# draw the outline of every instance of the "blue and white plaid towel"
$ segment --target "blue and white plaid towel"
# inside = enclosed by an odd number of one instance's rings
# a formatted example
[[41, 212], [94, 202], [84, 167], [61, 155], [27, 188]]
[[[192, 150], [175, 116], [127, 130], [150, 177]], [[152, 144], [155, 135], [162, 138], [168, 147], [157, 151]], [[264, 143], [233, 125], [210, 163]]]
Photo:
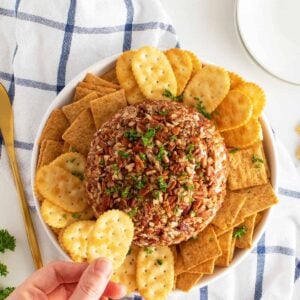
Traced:
[[[37, 0], [0, 0], [0, 80], [7, 88], [11, 97], [15, 114], [15, 144], [23, 179], [29, 199], [31, 198], [29, 173], [31, 152], [35, 135], [42, 117], [53, 99], [69, 80], [86, 67], [107, 56], [147, 44], [165, 48], [178, 46], [178, 42], [173, 26], [158, 0], [81, 0], [59, 1]], [[285, 150], [279, 144], [280, 170], [280, 186], [279, 193], [281, 201], [275, 208], [265, 233], [256, 248], [234, 271], [209, 286], [171, 299], [222, 299], [226, 300], [255, 299], [300, 299], [300, 187], [297, 173]], [[0, 169], [11, 178], [5, 149], [0, 136]], [[54, 252], [52, 257], [58, 257]]]

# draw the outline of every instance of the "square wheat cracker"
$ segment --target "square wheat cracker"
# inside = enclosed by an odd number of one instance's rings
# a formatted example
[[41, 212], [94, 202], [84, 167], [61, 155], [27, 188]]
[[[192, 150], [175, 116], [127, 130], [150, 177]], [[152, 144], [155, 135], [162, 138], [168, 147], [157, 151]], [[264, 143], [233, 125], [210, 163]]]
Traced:
[[51, 140], [43, 140], [43, 141], [41, 144], [38, 161], [37, 168], [41, 167], [41, 166], [49, 164], [52, 161], [61, 154], [62, 154], [63, 146], [63, 142]]
[[96, 129], [99, 129], [103, 123], [107, 121], [121, 109], [128, 105], [127, 104], [127, 103], [124, 90], [123, 89], [116, 92], [107, 95], [92, 101], [91, 102], [90, 104], [92, 113], [96, 127]]
[[265, 184], [268, 182], [268, 179], [265, 162], [263, 159], [264, 158], [263, 147], [261, 143], [256, 143], [254, 146], [246, 149], [238, 150], [237, 152], [229, 154], [230, 164], [230, 170], [228, 178], [228, 187], [232, 190], [240, 189]]
[[47, 139], [48, 140], [53, 140], [58, 141], [62, 140], [62, 136], [65, 131], [68, 127], [70, 125], [62, 110], [58, 109], [54, 109], [50, 115], [44, 128], [39, 139], [39, 145], [41, 145], [42, 141]]
[[212, 224], [224, 230], [228, 229], [232, 227], [238, 214], [242, 207], [246, 199], [245, 195], [244, 194], [239, 192], [240, 191], [233, 191], [227, 190], [225, 198], [223, 203], [221, 207], [218, 211], [215, 217], [212, 222]]
[[101, 95], [103, 96], [110, 93], [115, 92], [116, 90], [115, 88], [111, 88], [109, 87], [96, 85], [91, 83], [83, 82], [79, 82], [78, 85], [78, 87], [80, 87], [88, 89], [95, 91], [99, 94], [103, 94]]
[[231, 246], [233, 233], [233, 229], [232, 229], [219, 236], [218, 238], [219, 244], [221, 248], [222, 252], [222, 255], [217, 258], [215, 265], [218, 266], [222, 267], [226, 267], [228, 266], [230, 262], [231, 252]]
[[83, 81], [87, 83], [90, 83], [95, 85], [107, 87], [116, 89], [120, 89], [120, 86], [118, 85], [103, 79], [90, 73], [87, 73]]
[[212, 227], [213, 226], [208, 226], [201, 232], [200, 232], [196, 238], [192, 238], [189, 240], [180, 244], [180, 251], [183, 258], [184, 265], [187, 270], [198, 265], [206, 261], [216, 257], [222, 254], [221, 249], [218, 242], [217, 237]]
[[252, 245], [253, 234], [255, 225], [255, 221], [257, 214], [254, 214], [244, 219], [246, 220], [239, 226], [244, 226], [246, 230], [245, 234], [243, 236], [239, 237], [236, 238], [236, 247], [244, 249], [245, 248], [250, 248]]
[[88, 109], [81, 112], [79, 116], [75, 119], [71, 125], [66, 131], [63, 136], [63, 139], [78, 150], [81, 153], [86, 156], [89, 151], [91, 142], [96, 131], [96, 129], [92, 115], [90, 109]]
[[182, 256], [180, 252], [178, 252], [176, 258], [175, 260], [174, 258], [174, 272], [176, 276], [186, 271], [187, 269], [185, 268]]
[[201, 273], [206, 274], [213, 274], [216, 260], [216, 258], [213, 258], [197, 266], [192, 268], [187, 271], [189, 273], [197, 274]]
[[176, 284], [176, 288], [177, 288], [183, 291], [188, 291], [195, 285], [196, 285], [203, 276], [203, 274], [195, 274], [189, 273], [185, 272], [187, 273], [183, 273], [178, 276], [177, 275]]
[[100, 75], [101, 78], [105, 80], [113, 83], [119, 85], [119, 84], [116, 74], [116, 67], [114, 66], [113, 68], [104, 73], [105, 74]]

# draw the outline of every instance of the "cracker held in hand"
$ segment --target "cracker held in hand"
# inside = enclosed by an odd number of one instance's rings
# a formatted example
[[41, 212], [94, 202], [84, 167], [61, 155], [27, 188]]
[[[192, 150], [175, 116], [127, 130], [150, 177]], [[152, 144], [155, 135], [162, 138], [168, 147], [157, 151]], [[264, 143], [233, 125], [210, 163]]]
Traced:
[[117, 210], [109, 210], [99, 217], [96, 223], [93, 231], [89, 239], [88, 246], [88, 261], [90, 262], [95, 259], [100, 257], [104, 257], [110, 259], [113, 264], [114, 270], [117, 270], [123, 263], [129, 250], [130, 246], [132, 242], [134, 230], [134, 226], [132, 221], [130, 217], [125, 213], [121, 211]]
[[156, 248], [152, 247], [150, 252], [148, 248], [140, 249], [137, 260], [137, 280], [138, 290], [143, 297], [148, 300], [153, 299], [165, 299], [172, 290], [174, 282], [174, 261], [173, 257], [172, 252], [169, 247], [158, 247]]
[[257, 117], [256, 118], [260, 116], [265, 106], [266, 102], [266, 98], [263, 90], [257, 85], [253, 83], [249, 83], [247, 82], [239, 85], [235, 88], [242, 92], [249, 97], [253, 104], [253, 117]]
[[224, 136], [225, 143], [227, 147], [240, 148], [245, 148], [250, 146], [259, 141], [263, 138], [261, 125], [259, 121], [255, 118], [251, 118], [246, 124], [239, 128], [223, 132], [222, 133], [223, 138]]
[[144, 96], [140, 90], [132, 71], [132, 58], [135, 53], [135, 51], [131, 50], [125, 52], [121, 55], [119, 57], [116, 64], [116, 74], [121, 86], [125, 91], [127, 100], [129, 104], [133, 105], [144, 101], [145, 97]]
[[73, 261], [78, 262], [82, 262], [86, 260], [87, 256], [87, 247], [89, 238], [92, 232], [95, 225], [95, 221], [79, 221], [70, 225], [66, 228], [64, 230], [61, 237], [61, 242], [64, 248], [71, 257]]
[[197, 107], [200, 100], [201, 101], [207, 112], [210, 113], [215, 110], [218, 105], [220, 104], [227, 94], [229, 90], [230, 86], [230, 79], [227, 71], [223, 68], [211, 65], [207, 65], [201, 69], [192, 78], [185, 89], [183, 98], [183, 102], [188, 105]]
[[174, 95], [176, 95], [177, 89], [177, 84], [175, 76], [171, 66], [167, 58], [162, 51], [154, 47], [147, 46], [137, 50], [132, 59], [132, 70], [139, 87], [143, 94], [147, 99], [156, 100], [164, 100], [163, 94], [166, 90], [170, 91]]
[[137, 289], [136, 276], [137, 261], [137, 257], [139, 250], [139, 248], [133, 245], [130, 248], [128, 253], [124, 262], [113, 274], [111, 280], [118, 283], [125, 285], [127, 289], [127, 294], [131, 293]]
[[213, 113], [213, 119], [215, 122], [219, 131], [226, 131], [241, 127], [249, 121], [252, 115], [253, 106], [251, 100], [244, 94], [237, 90], [231, 90], [225, 98]]
[[166, 51], [165, 54], [167, 57], [170, 63], [177, 81], [177, 91], [176, 95], [181, 95], [183, 91], [191, 76], [191, 75], [193, 68], [192, 62], [188, 54], [184, 51], [178, 48], [173, 48]]
[[69, 212], [80, 212], [84, 210], [87, 206], [87, 198], [88, 198], [83, 181], [78, 178], [74, 176], [64, 169], [54, 165], [49, 165], [41, 167], [37, 172], [36, 179], [36, 187], [43, 197], [47, 199], [47, 200]]

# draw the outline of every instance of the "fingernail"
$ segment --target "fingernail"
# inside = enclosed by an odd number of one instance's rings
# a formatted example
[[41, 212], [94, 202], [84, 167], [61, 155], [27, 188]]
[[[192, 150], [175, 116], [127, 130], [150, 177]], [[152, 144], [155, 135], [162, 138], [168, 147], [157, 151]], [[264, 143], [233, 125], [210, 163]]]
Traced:
[[94, 270], [98, 273], [100, 273], [108, 277], [111, 275], [112, 271], [112, 263], [108, 260], [102, 258], [95, 260]]

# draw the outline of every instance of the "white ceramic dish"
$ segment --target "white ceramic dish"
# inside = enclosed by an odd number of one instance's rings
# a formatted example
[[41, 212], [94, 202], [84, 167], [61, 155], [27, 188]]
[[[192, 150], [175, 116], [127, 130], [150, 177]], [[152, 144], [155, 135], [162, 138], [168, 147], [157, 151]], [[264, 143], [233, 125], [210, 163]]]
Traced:
[[[43, 129], [50, 114], [55, 108], [59, 108], [69, 103], [73, 95], [75, 86], [83, 79], [87, 72], [93, 73], [98, 75], [102, 74], [111, 68], [112, 68], [115, 63], [117, 55], [116, 55], [98, 62], [85, 70], [75, 77], [57, 96], [50, 106], [43, 118], [41, 123], [35, 140], [32, 154], [31, 169], [31, 182], [34, 183], [38, 153], [38, 139]], [[264, 137], [264, 145], [267, 157], [270, 165], [271, 173], [271, 182], [275, 190], [277, 190], [277, 165], [276, 150], [274, 141], [272, 131], [264, 115], [261, 119]], [[228, 268], [216, 268], [214, 274], [208, 276], [204, 276], [199, 284], [194, 288], [199, 288], [211, 283], [221, 277], [234, 268], [250, 253], [252, 249], [247, 249], [245, 250], [236, 250], [234, 258], [231, 264]], [[39, 218], [45, 231], [49, 238], [63, 257], [67, 260], [70, 260], [69, 256], [63, 251], [53, 233], [43, 220], [40, 213], [40, 203], [36, 198], [34, 199]], [[271, 211], [270, 208], [264, 215], [260, 223], [256, 229], [254, 235], [253, 247], [254, 247], [262, 235]], [[175, 291], [172, 293], [183, 293], [179, 291]], [[32, 190], [34, 190], [33, 183], [32, 185]]]
[[244, 45], [256, 62], [260, 65], [267, 71], [273, 75], [283, 80], [296, 84], [300, 84], [300, 20], [299, 16], [300, 6], [300, 0], [294, 0], [279, 1], [269, 0], [250, 0], [252, 1], [236, 0], [236, 24], [242, 41]]

